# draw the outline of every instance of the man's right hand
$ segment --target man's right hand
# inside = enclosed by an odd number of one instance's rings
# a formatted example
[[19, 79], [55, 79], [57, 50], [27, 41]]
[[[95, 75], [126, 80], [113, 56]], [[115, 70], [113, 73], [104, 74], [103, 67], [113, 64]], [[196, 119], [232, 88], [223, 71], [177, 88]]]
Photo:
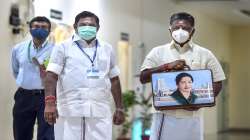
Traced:
[[164, 64], [155, 68], [147, 69], [143, 70], [140, 75], [140, 80], [142, 84], [143, 82], [143, 84], [151, 81], [151, 75], [154, 73], [166, 72], [173, 71], [185, 70], [185, 68], [189, 67], [186, 64], [185, 60], [181, 59], [182, 60], [178, 60], [168, 63]]
[[171, 71], [184, 70], [184, 69], [186, 65], [186, 64], [185, 60], [181, 59], [182, 60], [177, 60], [163, 65], [166, 72], [167, 71]]
[[56, 119], [58, 118], [58, 114], [55, 101], [49, 101], [45, 103], [45, 109], [44, 113], [45, 121], [49, 123], [47, 124], [54, 125], [52, 124], [56, 123]]

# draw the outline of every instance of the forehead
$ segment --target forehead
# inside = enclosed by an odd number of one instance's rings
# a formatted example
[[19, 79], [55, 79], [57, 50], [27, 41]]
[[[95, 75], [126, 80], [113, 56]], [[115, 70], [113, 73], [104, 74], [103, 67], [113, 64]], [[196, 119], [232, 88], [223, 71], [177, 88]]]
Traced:
[[31, 25], [32, 27], [37, 26], [49, 27], [49, 24], [47, 22], [43, 21], [34, 21]]
[[191, 78], [187, 76], [183, 77], [182, 76], [181, 81], [191, 81]]
[[80, 18], [80, 21], [79, 19], [78, 24], [82, 23], [89, 24], [97, 24], [96, 21], [97, 20], [93, 17], [86, 17], [84, 18]]
[[174, 22], [173, 20], [172, 26], [185, 26], [188, 27], [186, 26], [191, 27], [192, 26], [190, 22], [186, 20], [175, 20]]

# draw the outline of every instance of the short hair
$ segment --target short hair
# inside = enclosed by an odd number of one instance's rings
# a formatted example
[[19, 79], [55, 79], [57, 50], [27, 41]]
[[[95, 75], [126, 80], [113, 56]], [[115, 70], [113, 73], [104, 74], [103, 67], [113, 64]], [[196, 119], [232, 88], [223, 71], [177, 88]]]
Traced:
[[91, 17], [95, 18], [96, 22], [99, 28], [99, 20], [98, 16], [97, 16], [93, 13], [88, 11], [84, 11], [80, 13], [75, 17], [75, 21], [74, 25], [78, 25], [77, 24], [81, 18]]
[[179, 74], [176, 76], [175, 82], [176, 80], [176, 85], [178, 85], [182, 78], [185, 77], [190, 77], [192, 82], [193, 82], [193, 77], [189, 74], [184, 72]]
[[47, 17], [43, 16], [39, 16], [32, 18], [30, 22], [29, 23], [29, 27], [31, 28], [32, 27], [32, 23], [35, 22], [44, 22], [48, 23], [49, 27], [49, 32], [51, 29], [51, 23], [49, 19]]
[[178, 13], [174, 13], [170, 18], [170, 25], [172, 25], [174, 21], [179, 20], [184, 20], [188, 21], [191, 25], [193, 28], [195, 24], [195, 22], [194, 18], [191, 14], [184, 12], [180, 12]]

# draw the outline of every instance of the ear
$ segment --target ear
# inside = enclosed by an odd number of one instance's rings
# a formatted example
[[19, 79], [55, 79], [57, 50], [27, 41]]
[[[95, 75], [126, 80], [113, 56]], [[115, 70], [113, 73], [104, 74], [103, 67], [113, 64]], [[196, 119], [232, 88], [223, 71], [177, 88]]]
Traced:
[[74, 29], [77, 34], [77, 25], [75, 24], [73, 24]]
[[172, 31], [170, 27], [168, 28], [171, 38], [172, 36]]
[[97, 29], [97, 33], [99, 30], [100, 26], [98, 24]]
[[172, 33], [171, 28], [171, 26], [169, 26], [168, 31], [169, 29], [170, 33]]
[[193, 36], [195, 32], [195, 28], [193, 28], [192, 33], [191, 31], [190, 37], [192, 37]]

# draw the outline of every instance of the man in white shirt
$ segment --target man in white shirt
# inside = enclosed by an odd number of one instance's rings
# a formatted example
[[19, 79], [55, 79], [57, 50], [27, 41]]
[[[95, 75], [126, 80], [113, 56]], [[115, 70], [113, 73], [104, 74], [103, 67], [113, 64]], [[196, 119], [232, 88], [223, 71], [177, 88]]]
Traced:
[[123, 106], [121, 96], [121, 90], [119, 76], [119, 70], [115, 62], [115, 56], [114, 51], [111, 45], [96, 38], [96, 34], [99, 28], [99, 18], [94, 14], [87, 11], [83, 11], [76, 16], [74, 26], [76, 32], [72, 37], [53, 49], [49, 64], [48, 63], [45, 87], [45, 119], [50, 124], [55, 124], [55, 139], [58, 140], [112, 140], [112, 116], [110, 103], [112, 94], [115, 102], [116, 109], [113, 115], [113, 123], [118, 125], [124, 122]]
[[[213, 76], [213, 86], [216, 97], [218, 95], [222, 87], [222, 82], [225, 78], [224, 73], [218, 61], [211, 51], [193, 43], [191, 39], [193, 35], [195, 30], [194, 25], [194, 17], [188, 13], [182, 12], [173, 14], [170, 19], [170, 25], [169, 29], [172, 38], [172, 42], [164, 45], [153, 48], [146, 57], [141, 68], [141, 72], [140, 79], [142, 83], [146, 83], [151, 81], [151, 77], [152, 73], [157, 73], [171, 71], [176, 71], [183, 70], [187, 64], [191, 69], [211, 69]], [[202, 116], [201, 109], [192, 107], [193, 108], [172, 110], [156, 111], [155, 109], [153, 116], [153, 120], [151, 128], [151, 133], [150, 140], [204, 140], [203, 131], [203, 120]]]

